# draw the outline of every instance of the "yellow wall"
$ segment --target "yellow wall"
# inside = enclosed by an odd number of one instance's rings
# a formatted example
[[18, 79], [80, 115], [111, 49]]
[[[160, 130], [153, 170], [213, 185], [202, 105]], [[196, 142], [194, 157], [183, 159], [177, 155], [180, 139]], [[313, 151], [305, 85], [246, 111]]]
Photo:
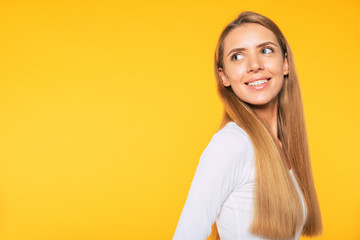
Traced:
[[327, 1], [322, 4], [317, 1], [188, 1], [21, 1], [1, 0], [0, 8], [0, 239], [4, 240], [161, 239], [171, 239], [188, 192], [200, 155], [218, 126], [221, 116], [221, 105], [217, 97], [212, 69], [213, 52], [217, 38], [222, 28], [240, 12], [246, 10], [256, 11], [274, 20], [286, 35], [293, 51], [302, 89], [314, 175], [324, 222], [324, 235], [318, 239], [360, 239], [360, 157], [358, 144], [360, 136], [359, 90], [360, 38], [360, 4], [359, 0]]

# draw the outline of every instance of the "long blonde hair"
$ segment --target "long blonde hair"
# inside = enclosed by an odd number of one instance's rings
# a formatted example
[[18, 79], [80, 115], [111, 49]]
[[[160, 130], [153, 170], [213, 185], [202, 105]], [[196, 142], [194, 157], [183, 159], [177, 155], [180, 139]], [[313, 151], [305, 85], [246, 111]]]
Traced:
[[[322, 229], [321, 215], [313, 180], [303, 110], [299, 84], [294, 64], [293, 55], [286, 39], [276, 24], [269, 19], [259, 14], [252, 12], [243, 12], [232, 22], [226, 26], [220, 37], [216, 48], [214, 69], [217, 82], [218, 93], [224, 106], [224, 116], [220, 129], [229, 121], [233, 121], [246, 131], [252, 142], [255, 156], [256, 176], [256, 184], [253, 222], [250, 227], [252, 233], [259, 236], [272, 239], [281, 239], [294, 238], [297, 230], [302, 223], [303, 219], [301, 202], [286, 165], [284, 158], [288, 158], [290, 166], [300, 187], [302, 193], [304, 197], [307, 210], [307, 215], [302, 234], [308, 236], [313, 236], [321, 233]], [[281, 47], [283, 58], [287, 57], [289, 66], [289, 73], [284, 76], [284, 84], [278, 96], [278, 136], [281, 141], [286, 156], [282, 156], [280, 147], [266, 124], [255, 114], [250, 105], [240, 100], [230, 87], [224, 87], [218, 69], [224, 69], [223, 60], [223, 47], [224, 40], [231, 30], [245, 23], [257, 23], [272, 31], [276, 37]], [[219, 239], [215, 223], [212, 228], [211, 239]]]

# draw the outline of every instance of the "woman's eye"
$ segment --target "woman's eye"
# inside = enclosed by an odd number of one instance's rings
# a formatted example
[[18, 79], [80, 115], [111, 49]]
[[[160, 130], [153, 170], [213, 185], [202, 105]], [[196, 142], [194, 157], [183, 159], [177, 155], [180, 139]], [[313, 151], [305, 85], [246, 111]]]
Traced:
[[232, 60], [236, 60], [234, 61], [242, 59], [244, 57], [240, 54], [235, 54], [232, 56]]
[[263, 50], [262, 48], [262, 53], [269, 53], [273, 52], [273, 49], [269, 48], [264, 48]]

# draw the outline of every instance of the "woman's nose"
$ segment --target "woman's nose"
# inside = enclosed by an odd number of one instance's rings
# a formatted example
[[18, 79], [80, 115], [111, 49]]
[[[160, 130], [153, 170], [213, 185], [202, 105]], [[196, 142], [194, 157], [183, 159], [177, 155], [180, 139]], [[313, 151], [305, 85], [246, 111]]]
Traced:
[[256, 72], [264, 69], [264, 66], [262, 61], [260, 57], [256, 55], [252, 55], [254, 56], [248, 56], [247, 61], [247, 72]]

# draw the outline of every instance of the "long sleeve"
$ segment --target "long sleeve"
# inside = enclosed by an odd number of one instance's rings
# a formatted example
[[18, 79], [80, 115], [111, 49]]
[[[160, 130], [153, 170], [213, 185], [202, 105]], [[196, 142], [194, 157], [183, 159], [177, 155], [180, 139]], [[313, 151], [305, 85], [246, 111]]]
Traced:
[[245, 160], [248, 154], [250, 146], [249, 140], [246, 134], [230, 128], [224, 129], [224, 128], [215, 134], [201, 156], [182, 212], [174, 235], [172, 240], [204, 240], [211, 234], [211, 227], [219, 213], [223, 204], [234, 189], [242, 183]]

